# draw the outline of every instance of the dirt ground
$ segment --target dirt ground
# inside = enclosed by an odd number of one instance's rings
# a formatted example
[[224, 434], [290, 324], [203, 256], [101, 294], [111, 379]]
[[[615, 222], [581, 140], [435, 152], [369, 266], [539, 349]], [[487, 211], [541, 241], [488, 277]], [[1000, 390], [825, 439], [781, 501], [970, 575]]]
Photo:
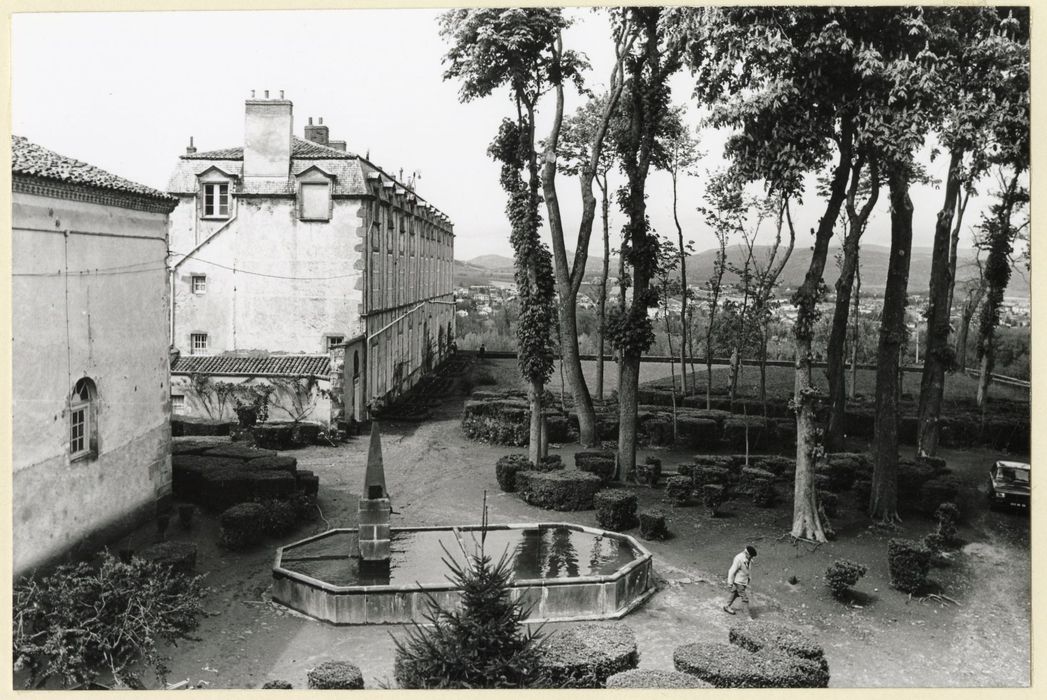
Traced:
[[[931, 576], [941, 594], [955, 601], [910, 598], [888, 586], [886, 543], [890, 537], [920, 538], [934, 527], [927, 518], [909, 517], [897, 532], [871, 527], [853, 499], [842, 498], [835, 541], [819, 546], [790, 543], [791, 505], [788, 498], [773, 509], [760, 509], [745, 501], [730, 501], [722, 518], [710, 518], [697, 505], [670, 509], [670, 541], [644, 543], [654, 554], [659, 590], [645, 605], [622, 620], [637, 633], [641, 668], [671, 669], [673, 648], [690, 641], [726, 641], [728, 625], [738, 619], [722, 613], [726, 572], [733, 556], [749, 542], [760, 551], [754, 566], [754, 613], [758, 618], [788, 622], [813, 632], [825, 647], [833, 687], [996, 687], [1028, 685], [1030, 668], [1030, 549], [1028, 512], [989, 512], [983, 495], [990, 461], [1004, 456], [985, 450], [944, 451], [950, 467], [967, 485], [961, 534], [967, 544], [933, 569]], [[403, 634], [399, 626], [335, 627], [287, 610], [269, 600], [274, 548], [332, 527], [354, 526], [357, 497], [363, 480], [368, 440], [362, 436], [337, 447], [312, 447], [294, 452], [300, 466], [320, 476], [320, 504], [324, 519], [301, 529], [284, 542], [272, 541], [252, 553], [229, 553], [217, 547], [215, 519], [199, 515], [188, 532], [173, 524], [169, 539], [191, 539], [199, 544], [198, 567], [212, 589], [205, 604], [212, 615], [203, 620], [195, 640], [170, 649], [170, 683], [188, 679], [192, 686], [208, 688], [255, 688], [270, 679], [282, 679], [304, 689], [307, 671], [324, 660], [347, 659], [362, 667], [367, 687], [393, 687], [394, 635]], [[558, 513], [541, 511], [498, 489], [493, 468], [498, 457], [515, 450], [468, 441], [459, 429], [463, 396], [446, 400], [425, 423], [381, 424], [383, 454], [395, 525], [478, 524], [486, 491], [491, 522], [567, 521], [595, 526], [594, 512]], [[849, 604], [831, 599], [823, 582], [825, 568], [837, 558], [851, 559], [869, 567]], [[669, 471], [691, 454], [665, 448], [640, 452], [660, 456]], [[513, 382], [513, 361], [488, 361], [500, 381]], [[642, 505], [659, 501], [664, 490], [634, 486]], [[156, 535], [147, 528], [115, 546], [144, 546]], [[553, 446], [568, 462], [576, 446]], [[545, 626], [553, 634], [559, 625]]]

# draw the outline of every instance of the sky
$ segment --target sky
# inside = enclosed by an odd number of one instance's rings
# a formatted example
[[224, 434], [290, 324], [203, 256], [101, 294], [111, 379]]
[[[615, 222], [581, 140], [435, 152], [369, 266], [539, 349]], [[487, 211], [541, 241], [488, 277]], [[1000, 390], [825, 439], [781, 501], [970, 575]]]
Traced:
[[[455, 257], [464, 261], [484, 254], [512, 255], [497, 168], [486, 152], [502, 118], [511, 112], [507, 91], [462, 105], [456, 82], [443, 80], [441, 60], [447, 48], [438, 31], [439, 10], [383, 10], [88, 13], [37, 13], [12, 16], [12, 131], [50, 149], [161, 190], [192, 135], [199, 151], [243, 145], [244, 103], [252, 90], [282, 91], [294, 104], [294, 131], [300, 138], [308, 117], [323, 117], [332, 138], [345, 140], [349, 151], [363, 154], [391, 174], [419, 172], [418, 194], [450, 216], [455, 226]], [[714, 247], [715, 239], [696, 211], [708, 173], [721, 168], [725, 133], [702, 128], [698, 132], [707, 155], [697, 166], [698, 176], [683, 179], [679, 188], [679, 217], [686, 236], [698, 252]], [[592, 64], [587, 83], [596, 91], [606, 84], [614, 57], [605, 16], [589, 10], [568, 10], [575, 23], [564, 36], [564, 46], [584, 52]], [[654, 171], [648, 181], [650, 219], [657, 233], [675, 238], [670, 177]], [[914, 186], [914, 246], [930, 246], [942, 193], [934, 186]], [[562, 175], [557, 180], [569, 250], [573, 248], [581, 206], [577, 181]], [[793, 211], [800, 246], [810, 244], [821, 209], [813, 190]], [[889, 219], [884, 195], [865, 233], [863, 243], [890, 245]], [[694, 84], [684, 71], [672, 79], [673, 101], [687, 105]], [[976, 223], [987, 197], [973, 198], [965, 218], [966, 230]], [[616, 247], [623, 219], [612, 202], [611, 241]], [[547, 133], [551, 104], [540, 106], [538, 132]], [[928, 167], [933, 176], [944, 180], [947, 160], [940, 157]], [[581, 97], [569, 91], [565, 109], [568, 114], [582, 105]], [[598, 228], [591, 241], [590, 254], [603, 254]], [[701, 116], [692, 104], [686, 119], [697, 130]], [[970, 247], [967, 232], [960, 247]]]

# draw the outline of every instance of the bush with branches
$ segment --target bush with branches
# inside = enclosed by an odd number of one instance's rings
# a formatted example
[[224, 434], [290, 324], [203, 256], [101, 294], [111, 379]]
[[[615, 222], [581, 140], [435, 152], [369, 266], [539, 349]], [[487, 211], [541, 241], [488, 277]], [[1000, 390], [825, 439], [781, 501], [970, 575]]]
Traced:
[[60, 566], [47, 576], [21, 578], [13, 588], [13, 653], [16, 669], [28, 669], [27, 687], [39, 687], [53, 677], [66, 687], [88, 684], [106, 673], [121, 687], [141, 687], [140, 668], [149, 668], [160, 682], [165, 682], [168, 668], [157, 646], [175, 643], [195, 629], [203, 612], [201, 601], [204, 593], [201, 578], [178, 573], [169, 566], [134, 558], [126, 564], [106, 551], [98, 565], [83, 563]]
[[394, 675], [401, 688], [520, 688], [539, 687], [545, 683], [538, 664], [538, 654], [543, 641], [540, 631], [521, 625], [531, 611], [522, 602], [510, 600], [509, 587], [513, 573], [512, 558], [505, 552], [496, 562], [485, 552], [482, 544], [478, 551], [469, 555], [463, 564], [449, 554], [442, 560], [450, 571], [449, 579], [461, 592], [460, 606], [446, 608], [429, 594], [425, 615], [426, 626], [415, 623], [404, 639], [394, 638], [396, 649]]
[[848, 591], [867, 571], [865, 566], [848, 560], [836, 560], [826, 569], [825, 580], [833, 596], [837, 598], [843, 598]]

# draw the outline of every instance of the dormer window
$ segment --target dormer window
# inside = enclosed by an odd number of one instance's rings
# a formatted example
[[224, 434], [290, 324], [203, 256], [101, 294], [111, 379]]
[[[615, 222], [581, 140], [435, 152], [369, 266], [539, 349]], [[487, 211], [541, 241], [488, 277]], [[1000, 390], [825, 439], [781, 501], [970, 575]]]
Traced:
[[327, 221], [331, 220], [332, 206], [331, 199], [332, 177], [314, 165], [298, 175], [298, 211], [300, 220], [307, 221]]
[[212, 183], [204, 186], [204, 217], [227, 218], [229, 215], [229, 187], [228, 183]]

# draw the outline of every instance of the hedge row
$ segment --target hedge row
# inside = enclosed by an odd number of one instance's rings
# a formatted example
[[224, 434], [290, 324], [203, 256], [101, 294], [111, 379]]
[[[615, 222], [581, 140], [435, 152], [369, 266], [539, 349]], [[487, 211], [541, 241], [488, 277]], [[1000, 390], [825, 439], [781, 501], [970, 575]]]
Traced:
[[635, 636], [631, 629], [623, 624], [615, 623], [610, 625], [598, 624], [582, 624], [551, 635], [541, 647], [538, 664], [546, 676], [550, 688], [603, 688], [610, 676], [636, 668], [639, 658]]
[[604, 687], [609, 688], [623, 688], [678, 689], [712, 688], [712, 685], [690, 674], [677, 671], [642, 669], [632, 669], [609, 676]]
[[673, 658], [676, 670], [690, 674], [718, 688], [797, 688], [828, 687], [828, 673], [816, 662], [784, 654], [765, 651], [753, 652], [732, 644], [709, 642], [698, 642], [675, 648]]
[[600, 478], [590, 473], [574, 469], [544, 472], [525, 470], [516, 473], [516, 488], [527, 503], [545, 509], [561, 511], [572, 511], [592, 509], [594, 496], [604, 483]]

